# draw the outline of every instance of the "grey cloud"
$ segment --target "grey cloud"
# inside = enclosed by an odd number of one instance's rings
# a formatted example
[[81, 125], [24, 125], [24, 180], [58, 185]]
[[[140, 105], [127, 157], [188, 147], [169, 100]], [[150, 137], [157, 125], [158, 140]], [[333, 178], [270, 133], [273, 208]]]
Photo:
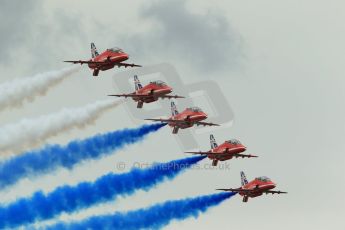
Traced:
[[42, 69], [53, 68], [56, 66], [56, 62], [61, 63], [65, 59], [71, 56], [71, 52], [83, 43], [83, 37], [85, 36], [84, 27], [81, 22], [82, 22], [80, 15], [70, 15], [63, 11], [59, 10], [60, 11], [51, 12], [51, 16], [50, 20], [43, 22], [39, 25], [39, 29], [33, 32], [36, 39], [32, 40], [28, 48], [31, 55], [40, 58], [33, 60], [33, 65], [34, 69]]
[[126, 41], [131, 42], [130, 46], [135, 46], [135, 52], [146, 52], [143, 55], [151, 54], [158, 58], [161, 55], [168, 56], [176, 60], [180, 59], [203, 71], [212, 71], [232, 67], [238, 63], [242, 55], [240, 36], [231, 27], [225, 15], [218, 13], [197, 14], [193, 13], [188, 9], [184, 0], [172, 1], [156, 1], [150, 5], [141, 9], [140, 18], [152, 21], [154, 25], [149, 31], [145, 31], [145, 34], [135, 34]]
[[[36, 1], [32, 0], [26, 1], [14, 1], [6, 0], [1, 2], [0, 15], [0, 28], [1, 38], [0, 36], [1, 48], [0, 65], [14, 68], [20, 62], [25, 63], [25, 67], [33, 70], [33, 72], [42, 71], [56, 67], [56, 62], [61, 63], [63, 59], [70, 55], [71, 47], [76, 48], [81, 42], [85, 34], [82, 17], [81, 15], [72, 15], [62, 10], [52, 10], [42, 7], [43, 3], [49, 5], [49, 2]], [[13, 61], [15, 57], [17, 59], [16, 63]]]
[[31, 26], [33, 25], [34, 17], [35, 12], [40, 9], [41, 1], [30, 0], [26, 1], [10, 0], [3, 0], [0, 4], [0, 39], [1, 47], [0, 64], [6, 64], [11, 58], [11, 57], [15, 56], [14, 52], [10, 52], [23, 44], [28, 38], [29, 40], [31, 35], [30, 32]]

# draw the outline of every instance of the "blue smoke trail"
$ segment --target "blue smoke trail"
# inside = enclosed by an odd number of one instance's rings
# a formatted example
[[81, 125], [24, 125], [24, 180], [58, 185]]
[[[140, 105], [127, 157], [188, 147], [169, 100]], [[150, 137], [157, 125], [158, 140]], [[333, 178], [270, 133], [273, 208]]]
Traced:
[[65, 146], [55, 145], [47, 146], [41, 149], [27, 152], [3, 162], [0, 162], [0, 190], [15, 183], [21, 179], [27, 177], [31, 177], [40, 174], [44, 174], [52, 171], [60, 167], [70, 169], [77, 164], [85, 160], [94, 159], [110, 154], [114, 151], [122, 148], [126, 145], [140, 141], [148, 134], [156, 131], [167, 124], [152, 124], [148, 125], [144, 125], [137, 128], [120, 130], [97, 135], [83, 140], [76, 140], [72, 141]]
[[159, 229], [167, 225], [174, 220], [183, 220], [190, 217], [194, 217], [196, 218], [202, 213], [206, 212], [210, 207], [218, 205], [222, 202], [236, 194], [237, 193], [219, 193], [180, 200], [169, 201], [146, 208], [136, 210], [127, 212], [117, 212], [111, 215], [97, 216], [86, 219], [79, 222], [61, 223], [46, 228], [51, 230], [60, 229], [77, 230], [88, 229], [95, 229], [99, 230], [106, 229], [113, 229], [111, 230], [120, 229], [132, 230], [143, 229]]
[[21, 225], [49, 219], [54, 217], [64, 212], [68, 213], [80, 210], [102, 202], [113, 200], [120, 195], [130, 195], [139, 189], [146, 191], [160, 183], [174, 178], [186, 169], [190, 167], [206, 157], [198, 156], [167, 162], [168, 163], [155, 164], [149, 168], [143, 169], [134, 168], [130, 172], [122, 174], [115, 174], [111, 173], [101, 177], [94, 182], [84, 182], [74, 186], [63, 186], [46, 195], [40, 191], [35, 193], [32, 197], [20, 199], [6, 207], [0, 207], [0, 228], [9, 228], [17, 227]]

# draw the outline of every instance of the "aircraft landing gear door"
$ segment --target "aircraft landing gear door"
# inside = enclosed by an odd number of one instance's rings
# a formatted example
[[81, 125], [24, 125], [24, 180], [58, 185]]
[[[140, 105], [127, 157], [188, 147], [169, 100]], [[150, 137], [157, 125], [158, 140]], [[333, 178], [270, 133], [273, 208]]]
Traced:
[[143, 106], [143, 102], [141, 101], [140, 100], [137, 104], [137, 108], [142, 108]]
[[95, 68], [97, 69], [94, 69], [93, 74], [93, 76], [98, 76], [99, 72], [99, 69]]
[[175, 126], [173, 129], [173, 134], [177, 134], [179, 129], [180, 128]]

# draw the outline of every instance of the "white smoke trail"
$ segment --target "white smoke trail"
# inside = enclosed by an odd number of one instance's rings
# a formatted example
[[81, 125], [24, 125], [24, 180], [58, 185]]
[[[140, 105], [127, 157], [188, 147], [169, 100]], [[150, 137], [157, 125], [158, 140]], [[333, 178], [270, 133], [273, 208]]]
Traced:
[[16, 153], [31, 147], [35, 147], [39, 144], [43, 143], [45, 140], [62, 132], [75, 128], [81, 129], [88, 125], [92, 124], [100, 115], [106, 111], [119, 105], [124, 100], [103, 100], [78, 108], [73, 108], [63, 109], [57, 113], [45, 115], [34, 119], [23, 119], [16, 123], [6, 125], [0, 128], [0, 148], [1, 154]]
[[10, 107], [21, 106], [24, 101], [31, 101], [35, 99], [38, 95], [43, 95], [52, 87], [59, 83], [63, 80], [79, 70], [81, 68], [73, 66], [60, 70], [47, 72], [35, 75], [35, 76], [16, 79], [11, 81], [0, 84], [0, 110]]

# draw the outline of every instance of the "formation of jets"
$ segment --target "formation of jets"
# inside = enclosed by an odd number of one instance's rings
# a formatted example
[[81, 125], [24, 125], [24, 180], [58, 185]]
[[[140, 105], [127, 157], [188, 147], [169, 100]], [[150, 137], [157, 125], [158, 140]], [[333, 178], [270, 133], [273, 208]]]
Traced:
[[[179, 99], [185, 97], [178, 95], [171, 95], [174, 89], [161, 80], [153, 81], [144, 86], [140, 82], [138, 76], [134, 76], [135, 91], [131, 93], [113, 94], [107, 96], [130, 98], [137, 103], [137, 108], [141, 109], [145, 103], [150, 103], [158, 101], [160, 99]], [[195, 126], [219, 126], [219, 124], [204, 121], [209, 117], [200, 107], [189, 107], [179, 113], [174, 102], [171, 102], [171, 116], [168, 118], [151, 118], [146, 120], [168, 124], [172, 129], [172, 134], [177, 134], [180, 129], [186, 129]], [[91, 43], [91, 55], [93, 57], [89, 60], [64, 61], [75, 64], [87, 64], [89, 68], [93, 70], [93, 76], [98, 76], [99, 72], [111, 69], [116, 66], [121, 67], [141, 67], [141, 65], [124, 63], [130, 56], [119, 48], [114, 48], [108, 49], [99, 54], [94, 43]], [[212, 162], [212, 166], [217, 166], [219, 161], [226, 161], [235, 158], [255, 158], [259, 156], [248, 154], [242, 154], [246, 151], [246, 147], [239, 140], [235, 139], [228, 140], [223, 143], [218, 145], [213, 135], [210, 135], [210, 141], [211, 149], [208, 151], [188, 151], [187, 153], [207, 156]], [[284, 194], [285, 192], [272, 190], [277, 186], [272, 180], [264, 176], [256, 178], [248, 183], [244, 172], [241, 172], [241, 182], [242, 186], [238, 188], [216, 189], [228, 192], [235, 192], [244, 197], [242, 202], [247, 202], [249, 198], [259, 197], [263, 194]]]

